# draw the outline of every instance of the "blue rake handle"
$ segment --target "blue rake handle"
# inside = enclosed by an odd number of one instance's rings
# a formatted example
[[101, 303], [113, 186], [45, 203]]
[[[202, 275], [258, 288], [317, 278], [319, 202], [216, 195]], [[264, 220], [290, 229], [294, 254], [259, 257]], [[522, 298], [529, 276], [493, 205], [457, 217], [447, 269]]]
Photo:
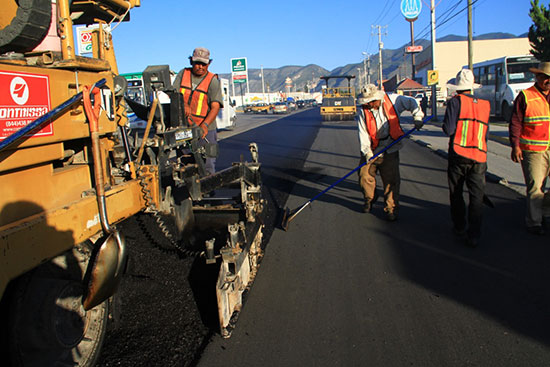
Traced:
[[[83, 95], [81, 91], [79, 93], [70, 98], [61, 104], [50, 111], [29, 124], [16, 131], [0, 142], [0, 152], [4, 149], [17, 141], [27, 134], [42, 127], [48, 122], [59, 114], [63, 112], [68, 108], [81, 100]], [[95, 83], [93, 87], [100, 87], [106, 84], [106, 79], [103, 78]]]
[[[296, 212], [292, 214], [292, 218], [299, 214], [302, 210], [314, 201], [327, 192], [333, 188], [352, 174], [357, 171], [364, 166], [378, 157], [385, 152], [394, 145], [396, 144], [416, 130], [416, 127], [414, 127], [403, 134], [403, 135], [394, 141], [386, 147], [366, 161], [358, 166], [334, 183], [303, 204]], [[434, 116], [429, 116], [424, 119], [423, 124], [430, 120]]]

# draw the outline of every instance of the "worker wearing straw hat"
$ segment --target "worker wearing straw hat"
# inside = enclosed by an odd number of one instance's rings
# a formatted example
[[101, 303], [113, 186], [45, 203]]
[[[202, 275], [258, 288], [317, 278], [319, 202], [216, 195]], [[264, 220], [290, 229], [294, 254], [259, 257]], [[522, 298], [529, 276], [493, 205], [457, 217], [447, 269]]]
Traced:
[[[362, 91], [358, 98], [358, 103], [361, 107], [358, 111], [357, 117], [361, 154], [361, 163], [366, 162], [378, 152], [383, 150], [404, 134], [400, 124], [400, 116], [403, 111], [411, 111], [416, 129], [421, 129], [423, 123], [422, 119], [424, 115], [416, 100], [411, 97], [395, 94], [389, 94], [377, 89], [375, 85], [369, 84]], [[376, 185], [376, 175], [379, 171], [383, 184], [386, 220], [396, 221], [399, 208], [399, 190], [400, 184], [399, 161], [399, 149], [403, 146], [401, 141], [388, 149], [384, 154], [379, 156], [361, 168], [359, 172], [359, 182], [363, 192], [365, 202], [363, 212], [370, 212], [375, 195]]]
[[511, 118], [509, 124], [509, 138], [512, 149], [511, 158], [514, 162], [521, 164], [526, 186], [526, 204], [527, 208], [525, 220], [527, 231], [533, 234], [540, 235], [544, 234], [543, 224], [550, 225], [550, 193], [544, 192], [547, 179], [550, 172], [550, 158], [549, 154], [550, 138], [550, 62], [541, 62], [537, 68], [528, 69], [535, 74], [535, 84], [519, 93], [515, 100]]
[[[448, 101], [442, 128], [445, 133], [450, 136], [448, 154], [448, 167], [447, 172], [450, 195], [450, 206], [454, 232], [459, 236], [467, 235], [465, 244], [470, 247], [477, 247], [481, 234], [483, 200], [486, 182], [485, 177], [487, 169], [487, 143], [488, 123], [490, 112], [490, 105], [488, 101], [476, 98], [473, 94], [473, 90], [479, 88], [480, 84], [474, 83], [474, 76], [471, 70], [462, 68], [457, 75], [454, 83], [447, 84], [447, 88], [456, 92], [455, 96]], [[467, 210], [463, 195], [463, 190], [466, 183], [469, 194], [469, 205]]]

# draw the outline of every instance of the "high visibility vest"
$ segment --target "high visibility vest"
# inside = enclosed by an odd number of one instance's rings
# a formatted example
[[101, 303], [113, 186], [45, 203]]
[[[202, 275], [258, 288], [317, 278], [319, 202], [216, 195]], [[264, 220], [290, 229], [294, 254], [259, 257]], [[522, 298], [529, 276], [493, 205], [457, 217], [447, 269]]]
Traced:
[[487, 161], [487, 141], [488, 121], [490, 113], [490, 105], [489, 101], [470, 97], [463, 94], [458, 94], [455, 98], [460, 98], [460, 110], [453, 142], [453, 149], [459, 155], [482, 163]]
[[[404, 135], [399, 122], [399, 117], [390, 99], [386, 93], [384, 93], [384, 103], [382, 104], [384, 113], [388, 120], [389, 126], [390, 135], [393, 140], [395, 140]], [[367, 108], [363, 105], [363, 113], [364, 113], [367, 131], [371, 139], [371, 145], [373, 151], [378, 145], [379, 141], [377, 135], [377, 128], [376, 119], [373, 113]]]
[[525, 97], [526, 105], [522, 129], [520, 136], [520, 149], [528, 151], [545, 151], [549, 148], [550, 124], [550, 107], [546, 99], [537, 88], [534, 86], [522, 91]]
[[180, 90], [183, 95], [185, 107], [189, 109], [191, 117], [190, 122], [192, 124], [199, 125], [203, 122], [209, 111], [208, 89], [213, 78], [218, 76], [217, 75], [209, 72], [207, 74], [200, 82], [195, 89], [192, 88], [191, 77], [192, 72], [190, 68], [185, 68], [183, 73]]

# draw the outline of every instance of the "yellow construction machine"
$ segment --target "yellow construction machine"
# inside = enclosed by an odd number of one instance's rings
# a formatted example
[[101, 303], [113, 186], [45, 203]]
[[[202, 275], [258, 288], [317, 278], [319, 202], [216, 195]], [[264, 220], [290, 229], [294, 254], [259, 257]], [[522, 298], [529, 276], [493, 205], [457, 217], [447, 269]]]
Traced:
[[[206, 156], [214, 154], [217, 148], [199, 145], [200, 131], [184, 122], [183, 97], [166, 85], [152, 84], [156, 93], [165, 90], [171, 102], [161, 108], [155, 93], [152, 103], [145, 107], [147, 126], [143, 138], [133, 138], [128, 133], [125, 99], [126, 79], [118, 74], [111, 32], [116, 23], [129, 20], [131, 8], [140, 6], [140, 0], [3, 0], [0, 18], [0, 227], [0, 343], [2, 365], [27, 366], [75, 365], [90, 366], [95, 363], [104, 339], [111, 298], [126, 267], [126, 243], [119, 224], [131, 216], [146, 213], [155, 216], [174, 247], [182, 252], [186, 237], [192, 231], [196, 211], [204, 210], [203, 199], [215, 189], [232, 186], [240, 191], [234, 202], [221, 205], [224, 216], [230, 211], [235, 221], [227, 224], [227, 242], [219, 245], [208, 240], [203, 255], [206, 262], [220, 265], [217, 289], [221, 332], [226, 337], [232, 328], [230, 320], [241, 307], [241, 296], [253, 278], [261, 255], [262, 215], [263, 208], [257, 146], [251, 143], [252, 163], [240, 162], [211, 176], [205, 174], [204, 161]], [[74, 25], [85, 25], [92, 57], [78, 56], [75, 51]], [[207, 205], [209, 211], [216, 213], [217, 205]], [[173, 225], [162, 222], [167, 217]]]
[[[351, 79], [355, 79], [354, 75], [323, 76], [319, 78], [326, 82], [326, 87], [322, 89], [322, 97], [323, 99], [320, 111], [321, 115], [323, 121], [331, 121], [352, 120], [355, 118], [356, 110], [356, 98], [355, 89], [350, 84]], [[329, 87], [329, 79], [347, 79], [348, 85], [347, 87]]]

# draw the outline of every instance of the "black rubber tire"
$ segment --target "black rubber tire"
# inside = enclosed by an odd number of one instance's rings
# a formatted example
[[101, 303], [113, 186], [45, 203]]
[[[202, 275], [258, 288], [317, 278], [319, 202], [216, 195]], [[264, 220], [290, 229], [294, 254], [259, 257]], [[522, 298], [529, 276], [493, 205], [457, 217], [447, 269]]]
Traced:
[[18, 7], [16, 15], [12, 20], [10, 24], [0, 30], [0, 54], [11, 51], [18, 52], [25, 52], [30, 51], [40, 44], [48, 32], [51, 22], [52, 5], [51, 0], [18, 0]]
[[10, 366], [38, 366], [71, 365], [82, 367], [91, 367], [95, 365], [106, 333], [110, 305], [108, 300], [88, 311], [83, 311], [80, 303], [83, 291], [82, 278], [92, 249], [87, 244], [83, 244], [24, 275], [17, 279], [11, 298], [8, 327], [9, 332]]

